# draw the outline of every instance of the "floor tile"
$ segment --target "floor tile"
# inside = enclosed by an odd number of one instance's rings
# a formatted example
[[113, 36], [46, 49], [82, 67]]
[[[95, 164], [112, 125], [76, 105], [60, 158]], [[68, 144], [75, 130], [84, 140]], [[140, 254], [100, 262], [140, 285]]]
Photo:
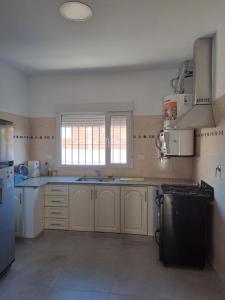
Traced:
[[0, 300], [7, 300], [133, 300], [225, 300], [225, 288], [214, 271], [209, 267], [203, 271], [178, 268], [164, 268], [158, 259], [158, 247], [151, 238], [116, 234], [55, 231], [47, 231], [35, 240], [18, 239], [16, 245], [16, 260], [9, 272], [0, 281]]

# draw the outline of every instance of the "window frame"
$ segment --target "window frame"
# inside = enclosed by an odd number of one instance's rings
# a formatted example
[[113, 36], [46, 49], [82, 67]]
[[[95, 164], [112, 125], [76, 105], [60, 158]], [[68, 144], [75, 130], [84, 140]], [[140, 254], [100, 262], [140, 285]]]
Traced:
[[[65, 112], [57, 114], [56, 138], [57, 156], [57, 166], [60, 167], [71, 168], [75, 167], [84, 169], [87, 168], [92, 168], [96, 169], [120, 167], [121, 168], [133, 168], [133, 145], [132, 141], [133, 133], [133, 113], [130, 111], [122, 111], [120, 112], [98, 112], [100, 113], [94, 112]], [[66, 164], [62, 164], [61, 157], [61, 142], [62, 138], [61, 133], [61, 124], [62, 116], [67, 114], [86, 115], [105, 115], [105, 137], [106, 149], [105, 155], [106, 159], [105, 161], [105, 165], [88, 165], [70, 164], [72, 165]], [[127, 120], [127, 163], [111, 163], [111, 142], [110, 138], [111, 126], [111, 116], [125, 116]]]

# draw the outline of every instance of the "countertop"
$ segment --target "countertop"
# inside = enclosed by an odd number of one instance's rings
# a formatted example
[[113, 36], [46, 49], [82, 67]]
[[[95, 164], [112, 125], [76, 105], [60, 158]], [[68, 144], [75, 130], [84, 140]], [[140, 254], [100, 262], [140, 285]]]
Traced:
[[59, 176], [55, 177], [46, 177], [42, 176], [40, 177], [27, 179], [15, 185], [15, 187], [32, 187], [30, 188], [40, 187], [44, 185], [52, 183], [53, 184], [84, 184], [105, 185], [125, 185], [146, 186], [158, 186], [162, 184], [190, 184], [194, 183], [193, 180], [161, 178], [145, 178], [144, 181], [126, 180], [120, 180], [119, 178], [115, 178], [115, 180], [109, 182], [105, 182], [105, 181], [100, 182], [93, 180], [94, 181], [82, 182], [77, 180], [81, 177], [63, 177]]

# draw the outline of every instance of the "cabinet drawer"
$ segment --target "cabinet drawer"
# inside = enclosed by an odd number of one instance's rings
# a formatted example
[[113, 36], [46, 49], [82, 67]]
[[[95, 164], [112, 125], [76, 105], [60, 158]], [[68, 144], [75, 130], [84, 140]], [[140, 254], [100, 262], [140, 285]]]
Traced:
[[45, 188], [45, 194], [48, 195], [54, 195], [58, 196], [63, 195], [68, 195], [68, 185], [46, 185]]
[[58, 218], [67, 219], [68, 217], [68, 208], [66, 207], [45, 207], [45, 218]]
[[45, 228], [48, 229], [57, 229], [68, 230], [68, 220], [66, 219], [50, 218], [45, 218]]
[[45, 206], [58, 207], [63, 207], [68, 206], [68, 196], [63, 196], [64, 195], [60, 196], [45, 196]]

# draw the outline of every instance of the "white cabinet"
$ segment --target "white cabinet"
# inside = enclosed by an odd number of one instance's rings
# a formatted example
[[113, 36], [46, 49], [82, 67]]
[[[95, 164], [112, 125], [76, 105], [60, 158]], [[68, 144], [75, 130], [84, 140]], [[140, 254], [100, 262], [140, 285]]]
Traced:
[[45, 228], [48, 229], [57, 229], [68, 230], [69, 226], [69, 212], [68, 185], [60, 185], [53, 184], [49, 185], [45, 185], [45, 209], [44, 213], [45, 217]]
[[15, 188], [15, 198], [17, 210], [16, 211], [16, 235], [19, 237], [29, 238], [33, 238], [37, 236], [41, 233], [44, 228], [44, 199], [43, 188], [39, 187], [34, 188], [32, 187], [28, 187], [26, 188]]
[[14, 195], [16, 211], [16, 216], [15, 221], [16, 219], [15, 227], [15, 231], [16, 237], [21, 237], [23, 236], [24, 228], [24, 201], [23, 188], [15, 188], [14, 191]]
[[43, 231], [44, 227], [44, 195], [43, 188], [39, 187], [34, 188], [28, 187], [30, 188], [24, 188], [24, 237], [31, 238], [33, 238], [37, 236]]
[[121, 232], [126, 233], [147, 235], [147, 187], [139, 187], [133, 186], [131, 187], [122, 187], [121, 190]]
[[69, 188], [69, 217], [70, 223], [69, 227], [71, 230], [86, 231], [94, 231], [94, 186], [90, 185], [71, 185]]
[[108, 232], [120, 232], [120, 187], [116, 186], [95, 186], [95, 231]]

